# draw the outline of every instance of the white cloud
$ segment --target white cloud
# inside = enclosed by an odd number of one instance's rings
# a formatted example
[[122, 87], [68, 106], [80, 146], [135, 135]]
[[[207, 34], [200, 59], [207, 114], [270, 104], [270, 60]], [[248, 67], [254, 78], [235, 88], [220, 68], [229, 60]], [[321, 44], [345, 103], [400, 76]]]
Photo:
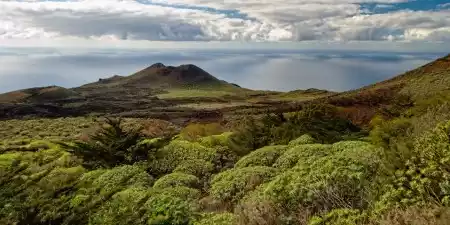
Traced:
[[388, 6], [392, 3], [405, 2], [406, 0], [222, 0], [154, 0], [149, 5], [132, 0], [95, 0], [59, 1], [29, 1], [0, 0], [0, 40], [38, 39], [61, 40], [83, 39], [94, 40], [142, 40], [153, 41], [157, 40], [174, 41], [302, 41], [309, 40], [332, 41], [368, 40], [385, 41], [448, 41], [450, 25], [450, 9], [441, 8], [435, 11], [393, 11], [382, 14], [364, 14], [365, 10], [360, 7], [359, 3], [376, 3], [380, 6]]

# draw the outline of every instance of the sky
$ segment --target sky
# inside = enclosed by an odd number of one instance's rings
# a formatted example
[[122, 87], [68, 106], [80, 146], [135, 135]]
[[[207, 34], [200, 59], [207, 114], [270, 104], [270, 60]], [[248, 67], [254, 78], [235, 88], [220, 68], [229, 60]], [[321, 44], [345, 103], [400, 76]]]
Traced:
[[386, 79], [450, 53], [450, 0], [134, 0], [0, 0], [0, 92], [35, 86], [56, 85], [71, 87], [116, 74], [127, 75], [158, 62], [174, 65], [189, 63], [198, 65], [217, 77], [253, 89], [288, 90], [310, 88], [322, 88], [339, 91], [352, 89]]

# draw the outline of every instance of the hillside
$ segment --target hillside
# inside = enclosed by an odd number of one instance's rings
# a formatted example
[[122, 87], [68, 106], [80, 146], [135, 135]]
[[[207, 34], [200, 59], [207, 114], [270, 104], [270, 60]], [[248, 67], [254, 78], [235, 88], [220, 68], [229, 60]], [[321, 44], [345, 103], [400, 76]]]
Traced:
[[65, 99], [80, 98], [81, 96], [80, 94], [72, 90], [61, 87], [55, 86], [51, 86], [47, 87], [35, 88], [26, 89], [0, 94], [0, 103], [16, 103], [31, 102], [29, 103], [38, 102], [42, 102], [55, 101]]
[[264, 92], [260, 92], [246, 89], [219, 79], [200, 68], [194, 65], [166, 66], [159, 62], [142, 70], [128, 76], [121, 76], [117, 75], [78, 87], [68, 89], [61, 87], [52, 87], [33, 88], [0, 94], [0, 119], [31, 117], [56, 117], [94, 115], [116, 115], [132, 117], [151, 117], [169, 120], [189, 121], [195, 118], [202, 120], [217, 119], [222, 118], [222, 109], [252, 105], [261, 106], [261, 104], [248, 103], [247, 100]]
[[218, 79], [202, 69], [194, 65], [169, 66], [159, 63], [154, 64], [142, 70], [128, 76], [121, 76], [117, 75], [71, 89], [56, 87], [33, 88], [6, 93], [0, 95], [0, 118], [20, 118], [24, 116], [45, 117], [77, 116], [88, 115], [114, 115], [130, 117], [151, 117], [168, 120], [191, 121], [193, 117], [202, 120], [219, 120], [229, 115], [256, 114], [271, 111], [284, 112], [297, 111], [306, 103], [325, 102], [340, 107], [343, 114], [357, 124], [367, 125], [374, 115], [382, 113], [403, 99], [400, 107], [408, 108], [416, 102], [437, 94], [441, 95], [449, 92], [450, 82], [450, 56], [447, 56], [388, 80], [355, 90], [339, 93], [316, 89], [298, 90], [284, 93], [278, 92], [249, 90]]
[[[356, 99], [365, 95], [369, 96], [376, 95], [387, 97], [392, 94], [399, 94], [408, 95], [416, 100], [425, 98], [446, 92], [450, 90], [450, 55], [448, 55], [413, 70], [409, 71], [390, 79], [351, 91], [340, 93], [331, 96], [332, 99], [347, 98], [354, 98]], [[369, 100], [367, 103], [371, 103]]]
[[[161, 78], [160, 71], [166, 67], [160, 64], [127, 77], [115, 76], [73, 89], [57, 87], [33, 88], [4, 94], [0, 110], [21, 119], [0, 121], [0, 224], [107, 225], [308, 225], [442, 225], [450, 222], [450, 96], [446, 85], [449, 69], [448, 56], [392, 79], [353, 91], [336, 93], [315, 89], [300, 90], [284, 93], [265, 91], [250, 91], [219, 80], [193, 67], [188, 67], [188, 76], [174, 68]], [[55, 116], [60, 118], [30, 118], [30, 116], [43, 117]], [[228, 94], [212, 96], [218, 90]]]
[[100, 79], [96, 82], [87, 84], [73, 89], [73, 90], [86, 95], [94, 93], [110, 93], [126, 91], [129, 92], [137, 91], [146, 92], [149, 94], [166, 93], [174, 90], [187, 89], [205, 90], [212, 89], [219, 91], [223, 90], [228, 92], [239, 91], [241, 88], [218, 79], [197, 66], [189, 64], [176, 67], [170, 66], [166, 66], [160, 63], [157, 63], [151, 66], [126, 77], [116, 75], [112, 77], [104, 79]]
[[311, 102], [315, 103], [320, 102], [325, 102], [342, 108], [343, 113], [353, 121], [358, 124], [366, 126], [375, 115], [381, 114], [387, 117], [397, 116], [402, 110], [406, 110], [416, 104], [416, 103], [436, 98], [438, 96], [450, 96], [450, 54], [434, 61], [390, 79], [351, 91], [336, 93], [320, 98], [313, 99]]

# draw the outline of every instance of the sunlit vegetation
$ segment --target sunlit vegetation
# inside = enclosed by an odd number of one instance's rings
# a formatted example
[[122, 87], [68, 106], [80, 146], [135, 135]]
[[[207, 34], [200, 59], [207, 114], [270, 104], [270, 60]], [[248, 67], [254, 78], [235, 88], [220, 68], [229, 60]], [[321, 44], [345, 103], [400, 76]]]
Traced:
[[[221, 225], [279, 225], [308, 224], [314, 225], [337, 224], [345, 225], [356, 224], [366, 225], [447, 224], [450, 217], [450, 120], [445, 95], [421, 100], [405, 110], [390, 110], [397, 115], [393, 118], [382, 112], [372, 119], [368, 127], [358, 127], [339, 113], [339, 108], [325, 104], [306, 105], [298, 112], [241, 118], [235, 127], [229, 128], [217, 123], [191, 123], [181, 129], [175, 129], [167, 123], [148, 123], [143, 120], [111, 118], [87, 118], [2, 121], [4, 138], [0, 143], [0, 224], [69, 224], [80, 225], [84, 224]], [[57, 132], [69, 132], [69, 136], [43, 134], [44, 132]], [[27, 130], [30, 135], [20, 134]]]

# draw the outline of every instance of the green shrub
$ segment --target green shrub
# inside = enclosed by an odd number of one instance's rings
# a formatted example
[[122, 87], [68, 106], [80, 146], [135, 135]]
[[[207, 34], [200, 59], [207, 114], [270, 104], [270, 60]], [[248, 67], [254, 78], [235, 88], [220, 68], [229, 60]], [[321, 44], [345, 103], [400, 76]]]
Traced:
[[[286, 145], [291, 141], [303, 135], [308, 134], [320, 143], [333, 143], [342, 140], [343, 138], [361, 130], [353, 124], [349, 120], [341, 117], [336, 107], [324, 104], [307, 104], [298, 112], [285, 115], [280, 113], [276, 114], [268, 114], [264, 116], [259, 120], [251, 117], [243, 120], [241, 125], [231, 137], [231, 144], [237, 148], [242, 148], [241, 152], [246, 153], [252, 150], [260, 148], [264, 146], [277, 144]], [[306, 135], [304, 140], [300, 139], [296, 141], [313, 142]]]
[[311, 150], [312, 156], [305, 156], [304, 160], [300, 160], [295, 167], [286, 171], [275, 177], [270, 182], [259, 187], [257, 191], [246, 197], [246, 201], [271, 201], [282, 207], [286, 212], [303, 207], [309, 209], [313, 213], [331, 210], [337, 208], [345, 208], [350, 207], [363, 209], [368, 206], [367, 196], [375, 175], [377, 171], [378, 163], [375, 153], [375, 148], [365, 148], [361, 149], [353, 148], [344, 151], [327, 154], [321, 153], [317, 155]]
[[107, 119], [106, 124], [99, 129], [95, 134], [91, 135], [87, 141], [77, 141], [72, 144], [68, 144], [61, 142], [59, 142], [61, 146], [71, 153], [83, 159], [85, 167], [96, 168], [100, 167], [111, 168], [118, 165], [129, 164], [148, 159], [149, 150], [140, 148], [136, 148], [136, 146], [142, 138], [142, 136], [139, 129], [131, 130], [125, 130], [121, 120]]
[[312, 218], [309, 222], [308, 224], [311, 225], [348, 225], [361, 224], [366, 223], [368, 219], [366, 214], [362, 213], [360, 210], [354, 209], [335, 209], [321, 217], [317, 216]]
[[194, 123], [196, 124], [190, 124], [181, 130], [180, 135], [184, 140], [192, 141], [196, 141], [200, 138], [213, 135], [217, 135], [222, 133], [226, 130], [218, 123], [214, 123], [204, 124]]
[[371, 140], [374, 144], [385, 148], [389, 148], [393, 143], [399, 139], [405, 138], [411, 130], [412, 126], [410, 119], [404, 118], [399, 118], [389, 121], [382, 121], [374, 122], [375, 126], [370, 133]]
[[146, 218], [144, 204], [150, 196], [150, 194], [148, 190], [144, 188], [130, 188], [119, 192], [113, 195], [111, 199], [104, 204], [99, 211], [90, 216], [89, 224], [107, 225], [136, 224], [146, 224]]
[[253, 117], [249, 116], [240, 119], [241, 122], [234, 133], [230, 137], [229, 141], [230, 147], [234, 149], [232, 150], [242, 156], [247, 154], [251, 151], [265, 146], [269, 144], [270, 140], [269, 135], [271, 127], [264, 124], [260, 121]]
[[277, 159], [273, 166], [280, 169], [285, 170], [289, 169], [293, 167], [300, 161], [304, 163], [310, 163], [318, 158], [326, 156], [331, 153], [331, 145], [317, 144], [307, 144], [305, 145], [299, 145], [288, 150]]
[[183, 173], [192, 175], [196, 176], [200, 178], [207, 177], [209, 177], [214, 169], [214, 165], [210, 162], [200, 159], [197, 159], [193, 160], [187, 160], [182, 162], [175, 168], [173, 172], [178, 173]]
[[156, 158], [151, 162], [150, 169], [151, 173], [157, 176], [166, 174], [170, 173], [181, 163], [187, 160], [203, 160], [208, 162], [212, 162], [216, 157], [216, 153], [215, 149], [203, 146], [199, 143], [192, 142], [179, 140], [174, 140], [167, 145], [156, 152]]
[[312, 144], [316, 143], [316, 140], [308, 134], [305, 134], [289, 142], [288, 146], [290, 147], [294, 147], [300, 145], [308, 144]]
[[222, 213], [218, 214], [214, 213], [210, 213], [202, 216], [203, 218], [193, 223], [193, 225], [232, 225], [236, 224], [236, 217], [234, 214], [230, 213]]
[[261, 184], [266, 182], [276, 175], [276, 170], [269, 167], [265, 167], [259, 166], [257, 167], [252, 167], [238, 168], [225, 171], [214, 176], [211, 185], [210, 192], [211, 196], [218, 200], [234, 202], [235, 203], [241, 199], [245, 194], [251, 191], [255, 188]]
[[447, 166], [450, 161], [450, 121], [439, 125], [431, 131], [424, 133], [422, 137], [417, 138], [415, 142], [409, 159], [405, 160], [405, 166], [396, 170], [386, 182], [390, 182], [386, 187], [386, 191], [377, 205], [379, 209], [384, 209], [393, 207], [417, 204], [423, 204], [429, 202], [437, 202], [446, 205], [450, 204], [450, 182], [448, 181], [450, 177], [450, 168]]
[[187, 201], [189, 201], [193, 202], [197, 200], [201, 197], [201, 195], [200, 190], [182, 186], [175, 186], [177, 187], [172, 187], [160, 189], [156, 189], [154, 188], [150, 190], [150, 195], [154, 196], [157, 195], [161, 195], [170, 196], [183, 199]]
[[156, 188], [164, 188], [182, 186], [188, 187], [197, 188], [199, 187], [200, 183], [199, 179], [196, 176], [188, 174], [182, 173], [171, 173], [160, 178], [155, 182], [153, 187]]
[[190, 221], [195, 220], [195, 207], [192, 203], [188, 202], [184, 199], [166, 195], [156, 195], [158, 196], [153, 196], [145, 203], [145, 207], [147, 210], [148, 219], [147, 220], [147, 224], [152, 225], [186, 225], [190, 224]]
[[269, 167], [277, 160], [279, 156], [283, 154], [287, 147], [288, 146], [267, 146], [260, 149], [254, 151], [247, 155], [242, 158], [236, 163], [235, 168], [239, 168], [257, 166], [269, 166]]
[[231, 132], [226, 132], [219, 135], [215, 135], [204, 137], [198, 140], [198, 142], [202, 144], [204, 146], [209, 147], [224, 146], [228, 146], [229, 144], [229, 139], [233, 133]]

